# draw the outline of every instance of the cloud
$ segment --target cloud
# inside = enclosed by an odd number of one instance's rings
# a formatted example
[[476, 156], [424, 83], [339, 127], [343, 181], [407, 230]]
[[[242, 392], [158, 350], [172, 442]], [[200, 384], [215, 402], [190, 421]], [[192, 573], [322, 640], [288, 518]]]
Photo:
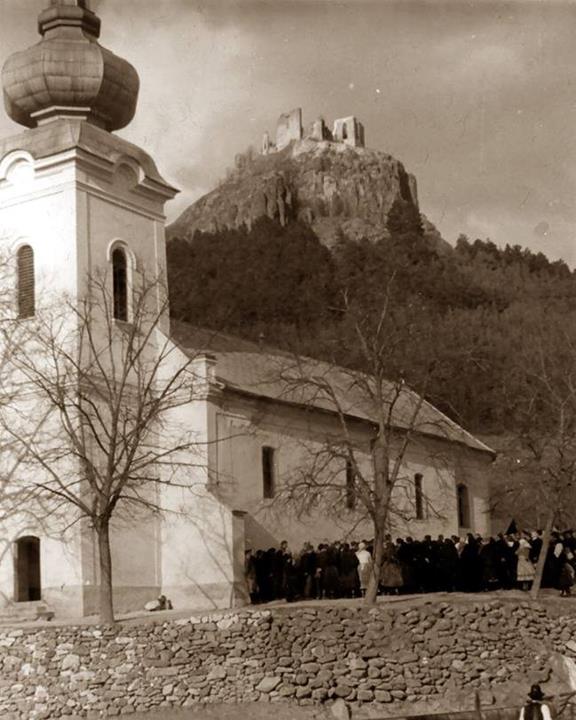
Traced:
[[[102, 44], [133, 62], [143, 82], [136, 119], [121, 134], [151, 152], [165, 178], [183, 189], [183, 194], [169, 209], [170, 218], [200, 194], [210, 190], [248, 143], [258, 146], [263, 130], [273, 131], [279, 113], [300, 106], [307, 122], [322, 113], [329, 123], [335, 118], [355, 113], [365, 125], [368, 145], [397, 156], [417, 178], [422, 209], [451, 241], [461, 232], [491, 236], [495, 242], [525, 243], [572, 258], [573, 226], [576, 222], [576, 46], [573, 41], [576, 4], [547, 2], [393, 2], [278, 0], [269, 3], [243, 0], [93, 0], [102, 20]], [[0, 49], [3, 57], [37, 41], [35, 17], [47, 0], [0, 0]], [[0, 134], [15, 132], [18, 128], [0, 115]], [[550, 225], [548, 234], [533, 233], [541, 222]]]

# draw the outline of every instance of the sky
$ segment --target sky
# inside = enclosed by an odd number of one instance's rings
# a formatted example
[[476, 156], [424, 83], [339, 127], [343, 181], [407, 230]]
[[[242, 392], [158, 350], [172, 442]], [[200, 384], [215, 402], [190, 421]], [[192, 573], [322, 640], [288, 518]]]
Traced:
[[[141, 88], [136, 118], [119, 134], [151, 153], [165, 178], [182, 190], [167, 209], [171, 221], [192, 201], [214, 188], [238, 154], [251, 145], [259, 146], [264, 130], [274, 131], [279, 113], [302, 106], [305, 124], [322, 114], [330, 125], [334, 118], [354, 114], [365, 126], [367, 146], [395, 155], [417, 179], [421, 209], [451, 243], [462, 233], [503, 244], [520, 244], [576, 266], [576, 3], [530, 0], [514, 2], [418, 0], [259, 0], [91, 0], [102, 21], [101, 44], [132, 62], [140, 74]], [[0, 0], [0, 61], [37, 41], [36, 16], [49, 0]], [[19, 131], [0, 109], [0, 136]]]

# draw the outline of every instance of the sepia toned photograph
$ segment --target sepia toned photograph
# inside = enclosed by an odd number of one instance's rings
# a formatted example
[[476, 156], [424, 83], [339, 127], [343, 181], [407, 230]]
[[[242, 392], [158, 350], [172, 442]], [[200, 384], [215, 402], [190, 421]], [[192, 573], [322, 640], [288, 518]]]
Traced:
[[0, 599], [0, 719], [143, 720], [570, 720], [576, 718], [576, 36], [576, 0], [0, 0]]

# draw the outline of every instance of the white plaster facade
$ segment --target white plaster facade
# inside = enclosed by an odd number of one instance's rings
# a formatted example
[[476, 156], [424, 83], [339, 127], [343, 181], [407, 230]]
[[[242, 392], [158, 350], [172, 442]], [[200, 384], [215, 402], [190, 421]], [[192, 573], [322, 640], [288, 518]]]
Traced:
[[[268, 549], [285, 539], [295, 551], [307, 540], [315, 543], [347, 537], [358, 539], [373, 537], [373, 529], [368, 521], [358, 522], [363, 515], [361, 506], [349, 511], [343, 504], [336, 514], [321, 507], [308, 515], [296, 517], [295, 511], [280, 500], [264, 498], [262, 447], [273, 447], [276, 496], [281, 495], [282, 487], [293, 482], [295, 474], [307, 469], [328, 438], [337, 438], [341, 432], [339, 416], [322, 402], [304, 402], [291, 396], [278, 379], [283, 373], [281, 355], [263, 351], [259, 346], [232, 337], [216, 336], [181, 325], [173, 325], [173, 336], [188, 351], [209, 346], [213, 359], [213, 375], [217, 390], [209, 395], [210, 468], [208, 472], [214, 493], [229, 507], [245, 515], [245, 547]], [[425, 534], [451, 536], [470, 532], [486, 534], [490, 526], [487, 469], [493, 458], [492, 451], [428, 405], [428, 414], [406, 453], [402, 476], [396, 489], [394, 505], [397, 510], [391, 518], [390, 533], [422, 538]], [[357, 456], [369, 475], [371, 459], [368, 448], [374, 427], [355, 400], [350, 399], [349, 428], [357, 445]], [[414, 504], [414, 477], [417, 473], [422, 475], [424, 505], [422, 517], [417, 519]], [[459, 524], [458, 489], [460, 485], [467, 489], [467, 525]], [[336, 469], [345, 485], [345, 465]], [[334, 387], [341, 383], [341, 377], [334, 377]]]
[[[152, 277], [165, 277], [164, 203], [177, 192], [161, 179], [151, 159], [134, 146], [80, 120], [62, 119], [0, 142], [0, 254], [10, 262], [21, 245], [30, 245], [34, 253], [37, 304], [40, 311], [60, 296], [78, 300], [86, 294], [88, 278], [101, 272], [109, 273], [111, 247], [120, 243], [125, 247], [136, 268]], [[0, 590], [6, 599], [13, 598], [14, 573], [13, 554], [14, 541], [23, 535], [41, 537], [42, 597], [58, 610], [82, 614], [92, 609], [97, 581], [93, 543], [85, 526], [77, 525], [60, 539], [51, 537], [51, 527], [22, 526], [16, 518], [1, 530], [6, 546], [0, 562]], [[152, 547], [159, 534], [157, 523], [146, 522], [140, 530], [124, 527], [116, 528], [113, 552], [120, 581], [119, 594], [125, 594], [125, 585], [147, 597], [156, 592], [161, 582], [158, 553], [124, 555], [123, 550], [143, 540]], [[3, 281], [17, 280], [9, 274]]]

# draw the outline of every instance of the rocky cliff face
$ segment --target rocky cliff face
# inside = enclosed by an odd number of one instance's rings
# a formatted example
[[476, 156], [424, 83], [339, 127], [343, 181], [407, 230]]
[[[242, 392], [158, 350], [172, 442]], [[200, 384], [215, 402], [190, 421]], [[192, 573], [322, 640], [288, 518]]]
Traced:
[[306, 139], [292, 144], [280, 152], [264, 156], [244, 155], [237, 158], [236, 167], [218, 188], [192, 204], [168, 229], [169, 237], [192, 237], [196, 230], [213, 231], [227, 227], [250, 226], [258, 217], [267, 216], [285, 224], [297, 218], [310, 224], [324, 243], [331, 245], [342, 231], [354, 240], [363, 237], [374, 239], [386, 234], [387, 215], [396, 200], [418, 207], [416, 182], [399, 161], [383, 152], [324, 141]]

